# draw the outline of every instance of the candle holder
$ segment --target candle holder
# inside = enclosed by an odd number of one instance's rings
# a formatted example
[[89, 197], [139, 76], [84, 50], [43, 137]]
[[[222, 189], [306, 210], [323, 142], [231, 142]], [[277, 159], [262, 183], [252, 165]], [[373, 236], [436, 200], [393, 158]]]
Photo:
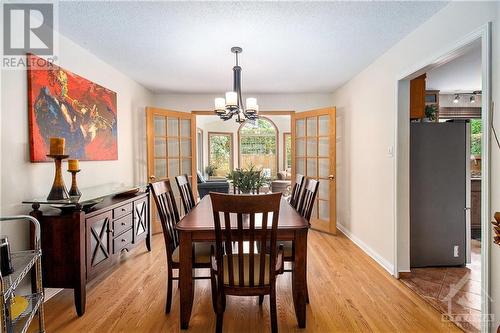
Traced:
[[69, 194], [72, 197], [80, 197], [81, 195], [81, 193], [77, 185], [76, 174], [82, 170], [79, 169], [77, 170], [68, 170], [72, 175], [72, 182]]
[[69, 195], [65, 186], [64, 181], [62, 175], [62, 160], [68, 158], [69, 155], [55, 155], [50, 154], [46, 155], [46, 156], [54, 159], [55, 165], [55, 175], [53, 184], [50, 192], [46, 200], [64, 200], [69, 199]]

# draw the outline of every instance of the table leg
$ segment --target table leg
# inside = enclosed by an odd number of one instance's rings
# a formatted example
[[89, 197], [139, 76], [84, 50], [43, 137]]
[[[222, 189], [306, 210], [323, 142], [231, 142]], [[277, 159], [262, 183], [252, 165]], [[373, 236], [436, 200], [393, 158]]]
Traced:
[[181, 329], [188, 329], [191, 314], [194, 295], [194, 289], [192, 275], [192, 260], [193, 262], [192, 240], [191, 233], [187, 232], [180, 232], [180, 265], [179, 274], [180, 296], [180, 319]]
[[294, 242], [295, 248], [292, 276], [292, 285], [294, 306], [299, 328], [306, 328], [306, 292], [307, 256], [307, 230], [299, 230], [295, 232], [295, 238]]

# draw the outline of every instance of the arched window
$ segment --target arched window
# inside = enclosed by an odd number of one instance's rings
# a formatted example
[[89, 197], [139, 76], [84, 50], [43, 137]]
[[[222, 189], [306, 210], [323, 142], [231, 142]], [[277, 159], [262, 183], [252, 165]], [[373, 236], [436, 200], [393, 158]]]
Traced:
[[238, 131], [239, 141], [239, 164], [240, 168], [249, 168], [252, 164], [256, 169], [261, 169], [270, 176], [274, 176], [277, 174], [278, 160], [278, 129], [270, 119], [260, 117], [255, 121], [247, 121], [241, 125]]

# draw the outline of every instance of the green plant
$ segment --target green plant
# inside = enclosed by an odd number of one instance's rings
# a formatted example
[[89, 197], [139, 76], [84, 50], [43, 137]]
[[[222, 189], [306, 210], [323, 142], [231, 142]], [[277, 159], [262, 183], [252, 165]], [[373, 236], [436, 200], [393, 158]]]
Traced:
[[212, 165], [207, 165], [205, 169], [205, 173], [206, 172], [208, 176], [214, 176], [215, 174], [216, 169], [217, 171], [217, 167], [215, 165], [211, 164]]
[[437, 116], [437, 112], [438, 110], [437, 105], [433, 105], [435, 104], [431, 105], [426, 105], [425, 108], [425, 117], [432, 121], [435, 121]]
[[474, 155], [481, 155], [481, 151], [482, 131], [482, 123], [481, 119], [471, 119], [470, 123], [471, 131], [471, 154]]
[[249, 193], [252, 191], [256, 191], [262, 186], [269, 183], [269, 180], [261, 175], [261, 170], [255, 170], [255, 168], [252, 164], [248, 169], [242, 169], [238, 168], [232, 171], [228, 174], [227, 178], [233, 182], [233, 186], [238, 189], [243, 193]]

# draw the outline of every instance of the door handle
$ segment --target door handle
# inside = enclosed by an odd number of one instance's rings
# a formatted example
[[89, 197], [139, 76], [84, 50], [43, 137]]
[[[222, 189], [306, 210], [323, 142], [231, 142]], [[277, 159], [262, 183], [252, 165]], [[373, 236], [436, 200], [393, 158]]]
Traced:
[[328, 179], [329, 177], [329, 180], [335, 180], [335, 176], [333, 175], [329, 175]]

